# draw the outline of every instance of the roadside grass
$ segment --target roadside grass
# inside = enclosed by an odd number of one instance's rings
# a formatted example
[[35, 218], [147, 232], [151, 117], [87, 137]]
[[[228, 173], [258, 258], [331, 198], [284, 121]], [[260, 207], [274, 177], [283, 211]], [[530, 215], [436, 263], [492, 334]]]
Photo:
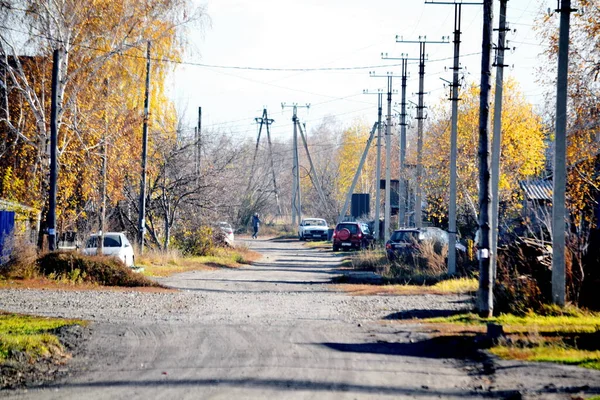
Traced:
[[166, 277], [178, 273], [192, 271], [213, 270], [219, 268], [239, 268], [240, 266], [250, 264], [260, 258], [261, 255], [251, 250], [246, 246], [237, 246], [233, 248], [217, 248], [214, 255], [208, 256], [183, 257], [175, 251], [165, 252], [149, 252], [141, 256], [137, 264], [144, 267], [142, 274], [153, 277]]
[[[561, 314], [543, 315], [531, 313], [520, 316], [508, 314], [504, 314], [488, 319], [484, 319], [474, 314], [466, 314], [419, 320], [431, 329], [441, 335], [457, 334], [470, 335], [486, 333], [486, 323], [493, 323], [501, 325], [504, 333], [503, 337], [490, 347], [490, 352], [502, 358], [509, 359], [550, 362], [572, 365], [594, 369], [600, 369], [600, 314], [570, 308]], [[548, 312], [557, 313], [556, 309], [549, 308]]]
[[340, 289], [352, 295], [409, 295], [432, 294], [442, 295], [451, 294], [466, 294], [476, 292], [478, 285], [477, 279], [473, 278], [454, 278], [449, 280], [440, 281], [433, 285], [394, 284], [385, 283], [381, 285], [373, 284], [337, 284]]
[[51, 331], [61, 327], [76, 324], [85, 326], [85, 322], [80, 320], [51, 318], [0, 312], [0, 363], [8, 360], [18, 353], [22, 353], [26, 354], [30, 361], [40, 357], [57, 356], [61, 357], [66, 356], [65, 350], [57, 338]]

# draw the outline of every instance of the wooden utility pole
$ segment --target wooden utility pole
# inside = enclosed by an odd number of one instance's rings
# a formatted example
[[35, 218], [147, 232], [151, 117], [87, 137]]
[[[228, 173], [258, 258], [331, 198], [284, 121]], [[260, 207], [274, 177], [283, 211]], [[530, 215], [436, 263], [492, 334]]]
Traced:
[[108, 143], [107, 145], [108, 135], [108, 96], [109, 80], [107, 77], [104, 81], [104, 95], [105, 99], [104, 110], [104, 122], [105, 126], [102, 141], [102, 161], [101, 172], [102, 176], [101, 193], [100, 231], [100, 234], [98, 238], [97, 253], [101, 256], [104, 252], [104, 239], [106, 227], [105, 228], [106, 210], [107, 177], [107, 151]]
[[140, 255], [143, 254], [145, 232], [146, 228], [145, 223], [146, 199], [146, 185], [147, 163], [148, 128], [149, 112], [150, 71], [151, 66], [150, 59], [151, 44], [149, 40], [147, 43], [146, 70], [145, 94], [144, 107], [143, 132], [142, 145], [141, 178], [140, 183], [139, 210], [138, 221], [138, 243], [140, 251]]
[[564, 307], [566, 300], [565, 263], [565, 243], [566, 217], [565, 202], [566, 180], [566, 138], [567, 116], [569, 44], [570, 15], [573, 11], [570, 0], [560, 0], [560, 7], [555, 11], [560, 12], [560, 25], [558, 59], [557, 94], [555, 147], [553, 185], [552, 245], [553, 250], [552, 269], [552, 298], [554, 303]]
[[490, 155], [490, 110], [491, 68], [493, 5], [493, 0], [485, 0], [483, 7], [483, 26], [480, 95], [479, 136], [479, 149], [478, 153], [479, 159], [479, 228], [481, 233], [478, 248], [479, 267], [480, 271], [478, 299], [478, 307], [479, 315], [484, 318], [490, 318], [493, 314], [493, 274], [490, 261], [490, 249], [491, 235], [490, 226], [491, 204]]
[[58, 120], [58, 104], [59, 98], [58, 89], [60, 69], [61, 55], [60, 50], [55, 49], [53, 53], [52, 85], [51, 98], [50, 133], [50, 150], [49, 207], [47, 221], [49, 250], [53, 251], [57, 249], [56, 244], [56, 212], [57, 190], [57, 179], [58, 175], [57, 152]]

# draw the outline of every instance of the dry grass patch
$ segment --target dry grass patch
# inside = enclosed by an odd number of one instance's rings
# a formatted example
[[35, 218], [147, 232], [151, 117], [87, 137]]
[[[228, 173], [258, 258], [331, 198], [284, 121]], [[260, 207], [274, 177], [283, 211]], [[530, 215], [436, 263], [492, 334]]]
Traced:
[[353, 295], [410, 295], [433, 294], [441, 295], [454, 294], [463, 294], [475, 292], [478, 284], [477, 280], [473, 278], [458, 278], [441, 281], [433, 285], [388, 284], [384, 285], [362, 284], [341, 284], [337, 285], [340, 289]]
[[247, 265], [259, 259], [261, 255], [249, 249], [245, 246], [238, 246], [234, 248], [217, 248], [212, 256], [202, 256], [184, 257], [174, 250], [167, 253], [155, 252], [150, 252], [140, 257], [139, 265], [143, 266], [145, 275], [157, 277], [166, 277], [174, 274], [192, 271], [202, 271], [213, 270], [219, 268], [238, 268], [244, 265]]

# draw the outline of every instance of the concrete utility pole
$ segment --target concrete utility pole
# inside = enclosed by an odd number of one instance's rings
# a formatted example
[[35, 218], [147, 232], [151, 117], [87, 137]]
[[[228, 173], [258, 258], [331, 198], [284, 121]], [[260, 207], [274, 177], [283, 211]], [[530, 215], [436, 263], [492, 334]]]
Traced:
[[375, 189], [375, 204], [374, 231], [373, 233], [375, 238], [380, 239], [379, 223], [380, 217], [380, 190], [381, 168], [381, 138], [382, 126], [381, 122], [382, 116], [382, 103], [383, 89], [377, 89], [377, 91], [370, 91], [365, 89], [362, 94], [377, 94], [378, 98], [378, 109], [377, 132], [377, 143], [376, 145], [377, 149], [376, 166]]
[[372, 143], [375, 131], [378, 127], [379, 123], [375, 123], [372, 128], [367, 142], [360, 161], [359, 165], [347, 194], [343, 208], [341, 213], [338, 219], [338, 223], [343, 222], [349, 207], [353, 192], [360, 176], [363, 167], [370, 147]]
[[398, 228], [408, 226], [406, 219], [406, 193], [407, 189], [406, 168], [405, 162], [406, 158], [406, 129], [407, 125], [406, 118], [407, 114], [406, 109], [407, 102], [406, 98], [406, 94], [408, 70], [407, 66], [409, 61], [414, 60], [420, 60], [415, 58], [409, 58], [407, 54], [401, 54], [401, 57], [389, 57], [387, 53], [382, 53], [382, 59], [387, 60], [400, 60], [402, 65], [401, 80], [401, 101], [400, 124], [399, 169], [399, 203], [398, 224]]
[[506, 33], [510, 30], [507, 25], [506, 20], [507, 0], [500, 0], [500, 7], [498, 35], [498, 42], [496, 48], [496, 74], [493, 129], [491, 181], [492, 181], [492, 209], [491, 242], [491, 253], [492, 275], [495, 282], [496, 277], [497, 263], [497, 253], [499, 230], [499, 188], [500, 166], [502, 131], [502, 111], [503, 89], [503, 68], [508, 65], [504, 65], [504, 52], [507, 48], [505, 47]]
[[303, 144], [310, 167], [309, 175], [314, 186], [319, 196], [325, 211], [328, 211], [329, 207], [326, 197], [323, 191], [322, 186], [315, 167], [312, 160], [308, 146], [306, 135], [303, 130], [302, 123], [301, 125], [298, 120], [298, 127]]
[[407, 67], [408, 61], [406, 57], [402, 61], [401, 96], [401, 105], [400, 124], [401, 130], [400, 134], [399, 163], [399, 202], [398, 225], [398, 229], [407, 226], [406, 221], [406, 176], [405, 166], [406, 156], [406, 129], [407, 125], [406, 118], [406, 99], [407, 77]]
[[[300, 180], [298, 143], [297, 130], [297, 108], [299, 107], [296, 102], [288, 106], [286, 103], [282, 103], [282, 110], [290, 106], [293, 110], [293, 115], [292, 119], [293, 123], [293, 172], [292, 201], [292, 225], [295, 226], [302, 220], [302, 214], [301, 193]], [[310, 103], [300, 107], [310, 108]]]
[[[370, 71], [370, 77], [383, 77], [387, 78], [387, 105], [386, 128], [386, 134], [385, 138], [386, 148], [386, 172], [384, 222], [384, 241], [388, 240], [390, 236], [391, 204], [390, 205], [391, 197], [391, 167], [391, 105], [393, 90], [392, 86], [394, 75], [391, 71], [384, 75], [377, 75], [374, 71]], [[381, 100], [378, 107], [380, 111], [379, 118], [381, 117]], [[379, 194], [379, 181], [377, 184], [377, 194]], [[375, 224], [378, 225], [378, 219]], [[380, 163], [378, 162], [378, 168]]]
[[570, 19], [570, 13], [577, 10], [571, 9], [571, 0], [560, 0], [560, 7], [556, 11], [560, 13], [557, 89], [556, 124], [553, 187], [552, 243], [553, 252], [552, 267], [552, 294], [553, 302], [561, 306], [566, 305], [565, 261], [565, 224], [566, 218], [565, 201], [566, 179], [566, 142], [568, 83], [569, 41]]
[[485, 0], [483, 10], [482, 60], [481, 67], [479, 131], [479, 205], [480, 213], [479, 217], [480, 237], [478, 254], [480, 271], [478, 301], [478, 307], [479, 315], [484, 318], [490, 318], [493, 314], [493, 274], [490, 261], [490, 243], [491, 239], [490, 224], [491, 205], [490, 154], [490, 104], [489, 97], [491, 86], [491, 62], [493, 7], [493, 0]]
[[[276, 176], [274, 168], [274, 163], [271, 138], [269, 127], [275, 121], [268, 118], [267, 110], [266, 107], [263, 111], [262, 117], [256, 118], [255, 117], [255, 121], [260, 124], [259, 133], [259, 138], [263, 123], [266, 126], [267, 138], [269, 150], [269, 158], [271, 169], [272, 174], [273, 188], [276, 201], [278, 216], [282, 214], [281, 208], [279, 200], [279, 194], [276, 180]], [[257, 145], [258, 148], [258, 142]]]
[[425, 36], [419, 36], [418, 41], [404, 40], [400, 37], [396, 36], [396, 42], [401, 43], [418, 43], [420, 47], [419, 58], [419, 86], [417, 112], [418, 129], [417, 146], [417, 171], [415, 203], [415, 208], [414, 212], [416, 228], [422, 228], [422, 187], [423, 171], [422, 160], [423, 138], [423, 121], [426, 117], [424, 115], [424, 93], [425, 95], [424, 87], [425, 65], [426, 57], [425, 48], [427, 43], [436, 44], [445, 44], [449, 43], [448, 38], [442, 37], [442, 41], [428, 41]]
[[142, 152], [140, 191], [139, 204], [138, 231], [138, 244], [140, 248], [140, 255], [143, 254], [145, 233], [146, 228], [145, 224], [146, 194], [147, 157], [148, 130], [149, 110], [150, 73], [150, 61], [151, 41], [147, 42], [146, 78], [145, 89], [144, 112], [143, 129]]
[[454, 49], [453, 80], [450, 85], [452, 91], [450, 99], [452, 103], [451, 132], [450, 141], [450, 187], [448, 211], [449, 220], [448, 269], [448, 274], [453, 275], [456, 273], [456, 242], [457, 228], [456, 224], [457, 202], [457, 146], [458, 124], [458, 106], [460, 82], [459, 84], [460, 58], [461, 28], [462, 5], [481, 5], [484, 3], [478, 2], [430, 2], [426, 1], [425, 4], [431, 4], [454, 5], [454, 26], [453, 39]]
[[49, 207], [47, 219], [48, 231], [48, 240], [49, 250], [53, 251], [57, 249], [56, 242], [56, 212], [57, 190], [57, 179], [58, 175], [57, 152], [58, 120], [58, 84], [60, 72], [61, 54], [61, 50], [55, 49], [53, 53], [52, 84], [51, 99], [50, 130], [50, 157], [49, 198]]

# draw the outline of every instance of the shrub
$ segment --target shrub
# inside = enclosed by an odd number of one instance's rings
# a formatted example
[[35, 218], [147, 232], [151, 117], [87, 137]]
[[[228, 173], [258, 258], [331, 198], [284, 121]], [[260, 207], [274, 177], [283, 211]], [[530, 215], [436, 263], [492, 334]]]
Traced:
[[430, 241], [423, 241], [418, 246], [418, 252], [410, 253], [401, 256], [392, 262], [390, 269], [390, 274], [392, 278], [407, 282], [417, 282], [421, 283], [436, 282], [448, 273], [446, 263], [448, 251], [448, 246]]
[[68, 280], [75, 283], [85, 282], [107, 286], [142, 287], [160, 287], [160, 285], [133, 271], [116, 258], [104, 256], [87, 256], [73, 252], [53, 252], [42, 255], [39, 259], [38, 264], [40, 273], [55, 279]]
[[495, 307], [495, 313], [506, 313], [525, 314], [528, 310], [539, 311], [551, 300], [551, 275], [549, 250], [533, 240], [518, 240], [507, 246], [498, 248], [497, 271], [497, 279], [494, 287]]
[[199, 226], [201, 227], [179, 231], [175, 233], [173, 242], [176, 247], [181, 251], [184, 256], [207, 256], [214, 255], [216, 246], [214, 238], [214, 233], [212, 228], [208, 226]]
[[37, 264], [37, 248], [22, 238], [18, 237], [11, 239], [12, 243], [9, 244], [11, 251], [10, 255], [6, 255], [7, 261], [4, 265], [0, 266], [0, 274], [6, 277], [32, 278], [37, 276], [39, 272]]

